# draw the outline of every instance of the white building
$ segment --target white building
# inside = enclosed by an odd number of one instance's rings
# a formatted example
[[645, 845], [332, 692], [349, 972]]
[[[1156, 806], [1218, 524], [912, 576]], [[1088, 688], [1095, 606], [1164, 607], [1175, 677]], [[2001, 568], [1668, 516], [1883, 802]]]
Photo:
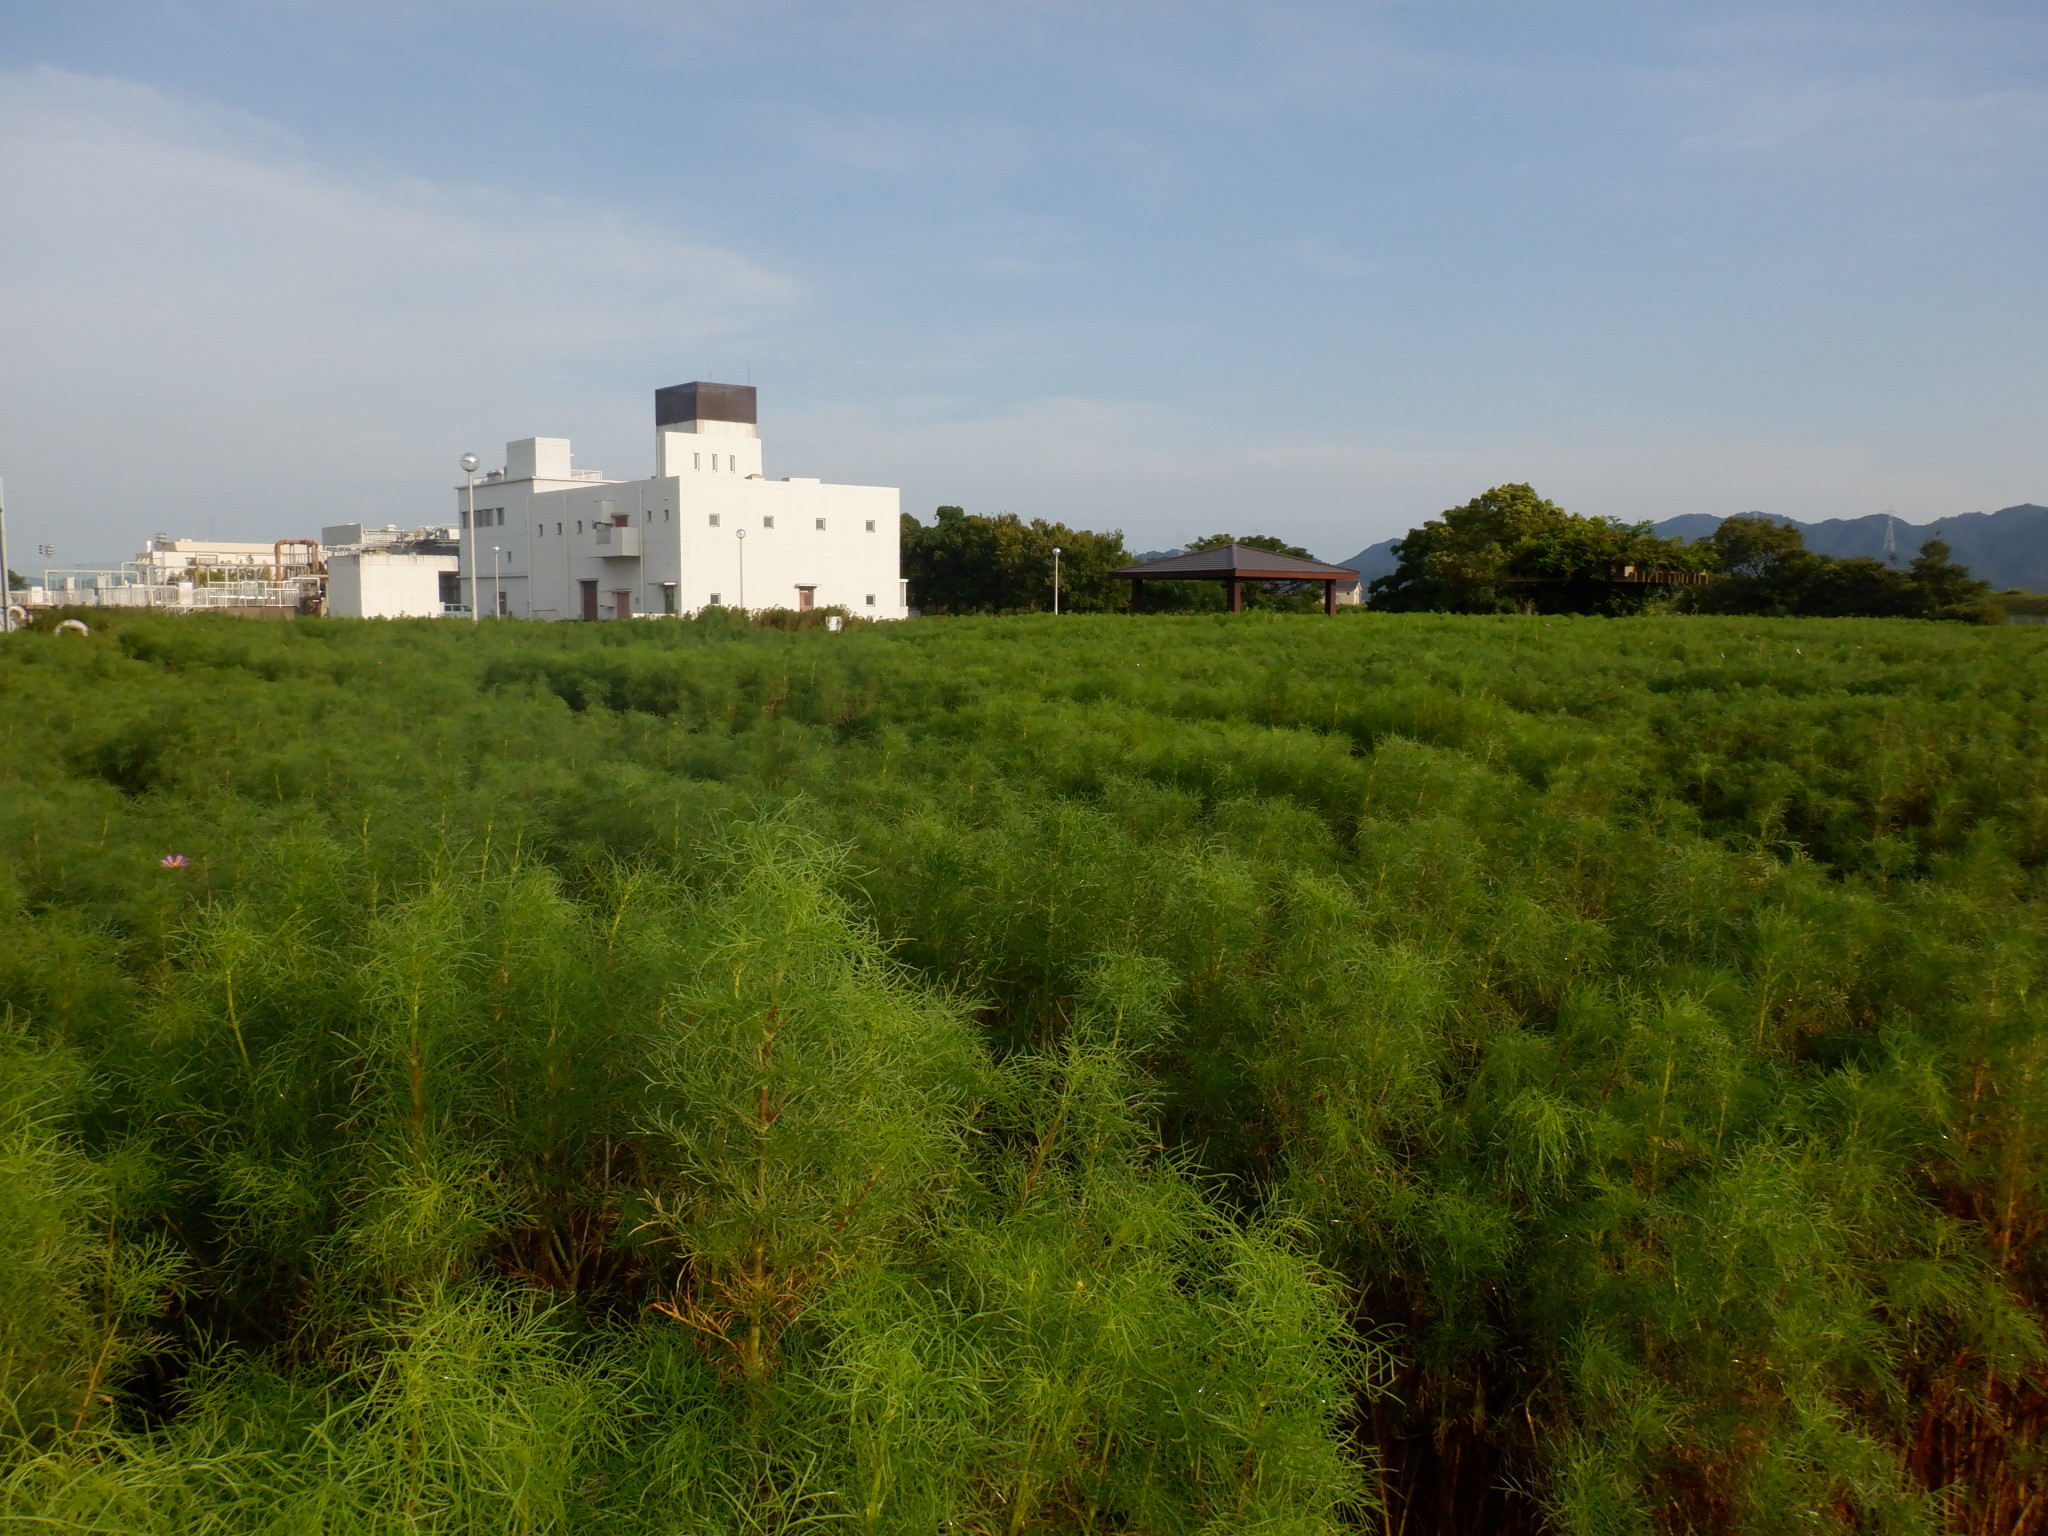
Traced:
[[[461, 595], [474, 597], [482, 613], [542, 619], [607, 619], [694, 612], [708, 606], [805, 609], [839, 606], [858, 616], [907, 618], [906, 591], [900, 574], [899, 491], [894, 488], [834, 485], [804, 478], [765, 479], [754, 387], [696, 382], [656, 391], [656, 475], [645, 480], [609, 481], [596, 471], [574, 471], [568, 439], [532, 438], [506, 444], [506, 464], [475, 485], [475, 528], [463, 527]], [[468, 501], [467, 487], [457, 488], [458, 508]]]
[[357, 618], [439, 617], [467, 611], [461, 602], [456, 546], [457, 530], [448, 526], [403, 530], [391, 524], [379, 529], [344, 523], [322, 529], [322, 542], [326, 555], [326, 613], [331, 616]]
[[320, 563], [320, 547], [311, 539], [295, 538], [259, 543], [172, 539], [160, 533], [147, 541], [144, 550], [129, 564], [140, 569], [144, 581], [154, 584], [216, 580], [289, 580], [313, 574]]

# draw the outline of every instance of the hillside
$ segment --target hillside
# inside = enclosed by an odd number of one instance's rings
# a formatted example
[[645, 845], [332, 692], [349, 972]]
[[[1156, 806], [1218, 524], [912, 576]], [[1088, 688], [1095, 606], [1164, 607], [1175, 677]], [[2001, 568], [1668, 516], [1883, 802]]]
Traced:
[[[1908, 563], [1924, 541], [1938, 536], [1950, 544], [1953, 559], [1999, 590], [2048, 591], [2048, 508], [2028, 502], [1989, 513], [1967, 513], [1922, 526], [1897, 520], [1893, 535], [1899, 563]], [[1810, 550], [1837, 557], [1862, 556], [1884, 559], [1887, 518], [1881, 514], [1854, 519], [1832, 519], [1812, 524], [1781, 516], [1775, 520], [1800, 530]], [[1654, 524], [1657, 534], [1693, 541], [1710, 536], [1721, 520], [1705, 514], [1687, 514]], [[1391, 573], [1397, 565], [1391, 539], [1369, 546], [1342, 564], [1358, 568], [1364, 580]]]

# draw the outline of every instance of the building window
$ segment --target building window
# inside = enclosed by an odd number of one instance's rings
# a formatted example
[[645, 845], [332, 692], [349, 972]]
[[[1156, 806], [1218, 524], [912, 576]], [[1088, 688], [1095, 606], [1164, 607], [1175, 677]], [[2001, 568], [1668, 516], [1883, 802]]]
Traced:
[[799, 611], [812, 611], [815, 606], [815, 586], [799, 586], [797, 590]]
[[544, 537], [544, 525], [536, 524], [536, 537]]
[[508, 594], [500, 591], [497, 596], [497, 617], [502, 618], [507, 617]]
[[579, 536], [584, 532], [584, 525], [582, 520], [578, 520], [577, 524]]
[[557, 535], [561, 536], [563, 532], [563, 524], [558, 521], [557, 526]]
[[827, 526], [826, 519], [818, 517], [815, 521], [815, 528], [819, 531], [825, 531]]
[[866, 606], [872, 607], [876, 605], [876, 594], [866, 594], [865, 601]]
[[709, 595], [708, 601], [710, 606], [722, 606], [722, 594], [714, 592]]
[[736, 456], [728, 454], [728, 472], [736, 472]]
[[694, 468], [701, 471], [702, 467], [702, 455], [699, 451], [698, 453], [693, 454]]
[[876, 522], [872, 519], [868, 519], [865, 524], [865, 531], [872, 533], [876, 531]]
[[708, 516], [708, 525], [715, 528], [721, 526], [720, 515], [715, 513]]
[[678, 613], [677, 584], [670, 582], [661, 583], [662, 613], [667, 616], [674, 616]]
[[772, 515], [763, 517], [763, 525], [764, 529], [773, 529], [775, 525], [774, 517]]
[[672, 521], [671, 509], [664, 507], [664, 523]]

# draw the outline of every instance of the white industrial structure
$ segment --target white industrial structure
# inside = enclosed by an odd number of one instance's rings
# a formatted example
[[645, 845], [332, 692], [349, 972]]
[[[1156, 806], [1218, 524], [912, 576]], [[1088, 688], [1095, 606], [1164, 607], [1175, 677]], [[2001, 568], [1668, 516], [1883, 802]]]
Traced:
[[47, 569], [40, 583], [16, 590], [13, 601], [29, 610], [64, 607], [109, 607], [220, 611], [282, 618], [320, 610], [321, 570], [319, 543], [309, 538], [288, 538], [265, 543], [177, 540], [158, 533], [134, 559], [112, 569]]
[[[907, 618], [906, 594], [900, 571], [899, 490], [892, 488], [824, 484], [813, 478], [764, 479], [754, 387], [699, 381], [656, 391], [656, 474], [640, 481], [610, 481], [597, 472], [573, 470], [568, 439], [532, 438], [506, 444], [506, 466], [456, 490], [463, 517], [460, 592], [483, 615], [564, 620], [693, 613], [705, 607], [814, 609], [836, 605], [865, 618]], [[474, 527], [467, 522], [473, 494]]]
[[321, 542], [325, 551], [326, 591], [325, 611], [329, 616], [355, 618], [439, 617], [468, 612], [461, 599], [456, 550], [458, 530], [450, 526], [403, 530], [392, 524], [378, 529], [345, 523], [323, 528]]

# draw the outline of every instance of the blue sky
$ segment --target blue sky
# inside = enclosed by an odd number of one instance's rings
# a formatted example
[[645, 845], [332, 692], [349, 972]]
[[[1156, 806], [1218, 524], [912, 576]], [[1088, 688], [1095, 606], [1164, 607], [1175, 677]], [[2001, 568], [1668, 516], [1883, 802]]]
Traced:
[[867, 5], [253, 0], [10, 0], [0, 40], [0, 440], [17, 568], [47, 541], [63, 565], [125, 556], [150, 532], [268, 539], [354, 518], [411, 523], [447, 516], [455, 456], [533, 433], [572, 436], [582, 466], [649, 473], [653, 388], [706, 374], [759, 385], [770, 472], [903, 486], [908, 511], [948, 502], [1120, 529], [1141, 549], [1217, 530], [1274, 532], [1339, 558], [1504, 480], [1526, 480], [1573, 509], [1634, 519], [1761, 508], [1806, 519], [1893, 510], [1913, 521], [2048, 497], [2048, 12], [2037, 3], [1515, 3]]

